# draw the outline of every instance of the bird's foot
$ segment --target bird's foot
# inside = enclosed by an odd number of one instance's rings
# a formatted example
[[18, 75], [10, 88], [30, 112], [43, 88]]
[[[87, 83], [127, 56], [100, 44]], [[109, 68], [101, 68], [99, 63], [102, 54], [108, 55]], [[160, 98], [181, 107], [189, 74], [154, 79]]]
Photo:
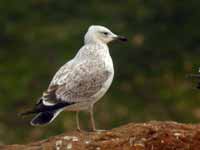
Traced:
[[102, 132], [106, 132], [108, 130], [98, 129], [93, 129], [93, 132], [101, 133]]
[[82, 132], [81, 128], [77, 128], [76, 131], [81, 132]]

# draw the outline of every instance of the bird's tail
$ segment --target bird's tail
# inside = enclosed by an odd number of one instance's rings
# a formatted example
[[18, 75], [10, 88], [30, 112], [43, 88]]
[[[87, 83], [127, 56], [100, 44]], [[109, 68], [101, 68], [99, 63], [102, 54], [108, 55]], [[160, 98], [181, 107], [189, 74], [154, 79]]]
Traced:
[[36, 109], [30, 109], [32, 110], [28, 110], [24, 112], [19, 113], [18, 115], [22, 117], [36, 113], [38, 113], [34, 110]]
[[65, 107], [73, 103], [61, 102], [54, 104], [50, 105], [46, 105], [43, 101], [44, 101], [43, 98], [40, 98], [38, 102], [34, 108], [25, 112], [19, 114], [20, 116], [24, 116], [32, 114], [36, 114], [36, 115], [31, 121], [31, 125], [35, 126], [38, 125], [43, 125], [51, 123], [64, 108]]
[[63, 109], [59, 109], [57, 110], [42, 112], [38, 113], [31, 121], [30, 124], [33, 126], [41, 125], [45, 125], [51, 123], [58, 115]]

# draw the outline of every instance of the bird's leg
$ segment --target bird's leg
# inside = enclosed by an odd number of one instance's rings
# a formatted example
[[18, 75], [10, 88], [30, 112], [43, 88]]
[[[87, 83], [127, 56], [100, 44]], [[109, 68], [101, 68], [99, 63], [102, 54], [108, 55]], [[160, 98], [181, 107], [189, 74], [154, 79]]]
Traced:
[[76, 114], [76, 118], [77, 130], [80, 131], [81, 131], [79, 119], [79, 111], [77, 111]]
[[93, 112], [93, 104], [90, 108], [89, 113], [90, 113], [90, 117], [92, 128], [93, 131], [98, 131], [96, 129], [94, 117]]
[[96, 129], [96, 127], [93, 113], [93, 105], [91, 105], [89, 110], [91, 123], [92, 127], [92, 130], [95, 132], [102, 132], [107, 130], [102, 130]]

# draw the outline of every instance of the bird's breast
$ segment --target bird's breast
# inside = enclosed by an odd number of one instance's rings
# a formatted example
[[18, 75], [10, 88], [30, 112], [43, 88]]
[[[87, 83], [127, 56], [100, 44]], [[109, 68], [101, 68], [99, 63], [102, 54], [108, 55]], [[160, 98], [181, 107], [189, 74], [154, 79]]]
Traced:
[[105, 65], [106, 69], [110, 70], [110, 71], [114, 72], [113, 62], [111, 56], [109, 55], [110, 56], [106, 56], [106, 57], [104, 61], [105, 61]]
[[111, 84], [113, 80], [114, 75], [114, 71], [113, 62], [111, 57], [110, 55], [105, 57], [104, 58], [102, 62], [104, 62], [104, 73], [106, 72], [108, 78], [107, 79], [103, 84], [100, 90], [94, 95], [93, 96], [93, 103], [95, 103], [105, 95], [105, 94], [108, 90], [111, 85]]

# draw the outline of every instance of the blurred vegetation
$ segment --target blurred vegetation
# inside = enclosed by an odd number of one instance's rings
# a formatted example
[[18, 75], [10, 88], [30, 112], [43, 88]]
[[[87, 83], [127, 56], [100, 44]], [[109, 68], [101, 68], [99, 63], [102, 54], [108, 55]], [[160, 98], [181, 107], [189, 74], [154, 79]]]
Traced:
[[[181, 0], [176, 1], [172, 0], [159, 0], [161, 1], [150, 0], [146, 1], [142, 0], [120, 0], [116, 1], [112, 0], [91, 0], [85, 1], [63, 0], [31, 0], [27, 1], [13, 0], [1, 0], [0, 3], [0, 75], [0, 144], [29, 142], [74, 129], [75, 125], [74, 113], [68, 112], [64, 112], [50, 125], [43, 127], [30, 127], [29, 122], [30, 118], [23, 119], [17, 116], [17, 113], [27, 108], [32, 107], [37, 99], [47, 87], [52, 77], [59, 67], [74, 56], [83, 43], [83, 37], [89, 25], [94, 24], [104, 25], [111, 29], [113, 32], [127, 36], [129, 40], [127, 44], [113, 43], [110, 46], [110, 50], [115, 66], [115, 77], [112, 86], [107, 94], [95, 107], [95, 116], [98, 127], [108, 129], [130, 122], [142, 122], [152, 120], [171, 120], [189, 123], [197, 123], [200, 119], [200, 92], [194, 89], [194, 82], [186, 78], [187, 73], [197, 72], [200, 61], [200, 32], [199, 28], [200, 24], [200, 10], [199, 12], [200, 1], [196, 0]], [[88, 125], [88, 117], [87, 113], [81, 113], [81, 122], [86, 129]]]

